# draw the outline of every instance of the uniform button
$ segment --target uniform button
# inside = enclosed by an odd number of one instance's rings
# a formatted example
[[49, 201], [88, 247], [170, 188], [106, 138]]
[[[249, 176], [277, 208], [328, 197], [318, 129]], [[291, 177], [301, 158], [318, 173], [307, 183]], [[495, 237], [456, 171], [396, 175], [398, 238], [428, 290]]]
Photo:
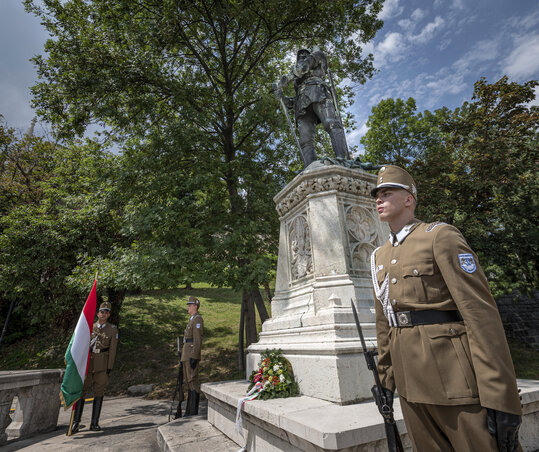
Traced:
[[397, 262], [397, 260], [396, 259], [392, 259], [391, 262], [391, 264], [396, 264]]
[[454, 328], [450, 328], [449, 333], [450, 331], [450, 334], [454, 336], [455, 334], [456, 336], [456, 332]]
[[383, 177], [380, 177], [379, 180], [381, 183], [383, 181]]
[[393, 244], [394, 247], [397, 247], [399, 244], [398, 240], [397, 242], [396, 240]]
[[392, 299], [391, 302], [391, 303], [394, 307], [397, 303], [397, 300], [396, 299]]
[[396, 284], [397, 283], [397, 279], [396, 278], [392, 278], [391, 281], [392, 284]]
[[414, 276], [417, 276], [419, 273], [417, 269], [414, 269], [412, 272]]

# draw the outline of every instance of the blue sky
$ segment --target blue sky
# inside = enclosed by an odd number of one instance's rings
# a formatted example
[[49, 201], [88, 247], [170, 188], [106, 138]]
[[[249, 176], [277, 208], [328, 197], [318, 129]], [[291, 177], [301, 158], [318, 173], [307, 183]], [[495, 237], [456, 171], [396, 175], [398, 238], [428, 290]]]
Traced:
[[[434, 110], [443, 106], [453, 109], [471, 98], [474, 82], [483, 76], [491, 83], [496, 81], [503, 75], [509, 75], [510, 81], [523, 82], [539, 78], [539, 1], [528, 0], [386, 0], [381, 16], [385, 25], [365, 50], [373, 53], [378, 73], [364, 85], [354, 87], [356, 95], [354, 104], [350, 110], [354, 115], [358, 128], [347, 136], [350, 144], [359, 144], [359, 139], [366, 131], [365, 123], [373, 106], [383, 99], [389, 97], [406, 99], [412, 96], [417, 102], [418, 111]], [[20, 0], [0, 0], [0, 112], [5, 118], [9, 126], [23, 130], [27, 129], [34, 114], [30, 106], [30, 86], [38, 79], [34, 67], [28, 60], [34, 55], [42, 53], [43, 45], [48, 36], [36, 17], [25, 12]], [[534, 104], [538, 103], [539, 91]]]

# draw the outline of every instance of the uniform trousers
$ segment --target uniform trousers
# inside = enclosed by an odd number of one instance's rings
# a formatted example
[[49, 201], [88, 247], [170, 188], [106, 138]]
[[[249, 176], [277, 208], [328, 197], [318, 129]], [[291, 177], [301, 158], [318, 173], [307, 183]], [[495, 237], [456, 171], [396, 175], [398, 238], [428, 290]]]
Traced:
[[102, 371], [98, 371], [94, 372], [89, 370], [86, 376], [83, 387], [83, 398], [93, 387], [93, 393], [94, 397], [103, 396], [105, 387], [108, 383], [108, 376], [106, 370]]
[[193, 390], [200, 393], [200, 383], [199, 379], [198, 370], [199, 362], [194, 370], [191, 367], [189, 361], [184, 362], [183, 368], [184, 376], [184, 380], [187, 384], [189, 390]]
[[[497, 451], [498, 447], [494, 436], [487, 431], [487, 410], [479, 405], [437, 405], [408, 402], [404, 397], [399, 396], [401, 407], [408, 432], [415, 452], [462, 452]], [[519, 451], [523, 450], [519, 446]]]

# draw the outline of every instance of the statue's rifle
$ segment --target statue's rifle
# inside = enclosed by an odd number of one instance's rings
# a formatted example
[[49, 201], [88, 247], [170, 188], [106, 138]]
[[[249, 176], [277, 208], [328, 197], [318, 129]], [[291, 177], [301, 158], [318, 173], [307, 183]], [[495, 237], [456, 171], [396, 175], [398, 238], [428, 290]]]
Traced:
[[[335, 111], [337, 116], [340, 123], [343, 128], [343, 134], [344, 132], [344, 126], [340, 112], [340, 111], [337, 99], [335, 85], [332, 72], [328, 68], [328, 73], [330, 81], [331, 87], [332, 97]], [[350, 160], [350, 155], [348, 147], [346, 140], [346, 134], [344, 134], [344, 138], [346, 146], [346, 151], [347, 159]]]
[[178, 395], [178, 403], [176, 412], [175, 419], [182, 417], [182, 411], [181, 404], [184, 399], [183, 382], [183, 363], [181, 359], [180, 339], [178, 335], [177, 340], [177, 351], [179, 363], [179, 368], [177, 378], [176, 386], [174, 394], [169, 413], [168, 421], [170, 422], [170, 420], [176, 395]]
[[360, 338], [363, 351], [367, 364], [368, 369], [372, 371], [376, 385], [371, 390], [379, 410], [383, 417], [389, 452], [404, 452], [401, 440], [393, 414], [393, 409], [391, 405], [388, 401], [377, 371], [376, 364], [374, 357], [378, 354], [377, 351], [369, 351], [367, 348], [358, 316], [353, 300], [351, 300], [353, 314]]

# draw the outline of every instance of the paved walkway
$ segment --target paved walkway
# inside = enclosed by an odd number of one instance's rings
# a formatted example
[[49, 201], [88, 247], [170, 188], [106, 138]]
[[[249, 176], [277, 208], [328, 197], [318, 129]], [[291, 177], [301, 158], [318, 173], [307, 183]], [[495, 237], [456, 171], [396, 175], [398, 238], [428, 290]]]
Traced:
[[[163, 444], [158, 444], [157, 428], [167, 423], [171, 401], [157, 400], [148, 400], [137, 397], [127, 397], [109, 398], [105, 397], [100, 420], [101, 432], [93, 432], [89, 430], [92, 407], [92, 402], [86, 402], [82, 418], [82, 429], [70, 437], [66, 436], [71, 410], [65, 411], [61, 408], [56, 431], [35, 436], [27, 439], [11, 442], [0, 448], [2, 452], [15, 451], [33, 452], [50, 451], [60, 452], [86, 449], [108, 452], [127, 451], [131, 452], [146, 451], [162, 451]], [[203, 401], [201, 405], [198, 420], [186, 418], [182, 424], [181, 420], [175, 421], [172, 429], [166, 429], [171, 436], [180, 435], [184, 437], [184, 442], [189, 439], [190, 433], [186, 434], [186, 422], [199, 422], [206, 418], [207, 408], [207, 402]], [[198, 436], [193, 433], [193, 440]]]

